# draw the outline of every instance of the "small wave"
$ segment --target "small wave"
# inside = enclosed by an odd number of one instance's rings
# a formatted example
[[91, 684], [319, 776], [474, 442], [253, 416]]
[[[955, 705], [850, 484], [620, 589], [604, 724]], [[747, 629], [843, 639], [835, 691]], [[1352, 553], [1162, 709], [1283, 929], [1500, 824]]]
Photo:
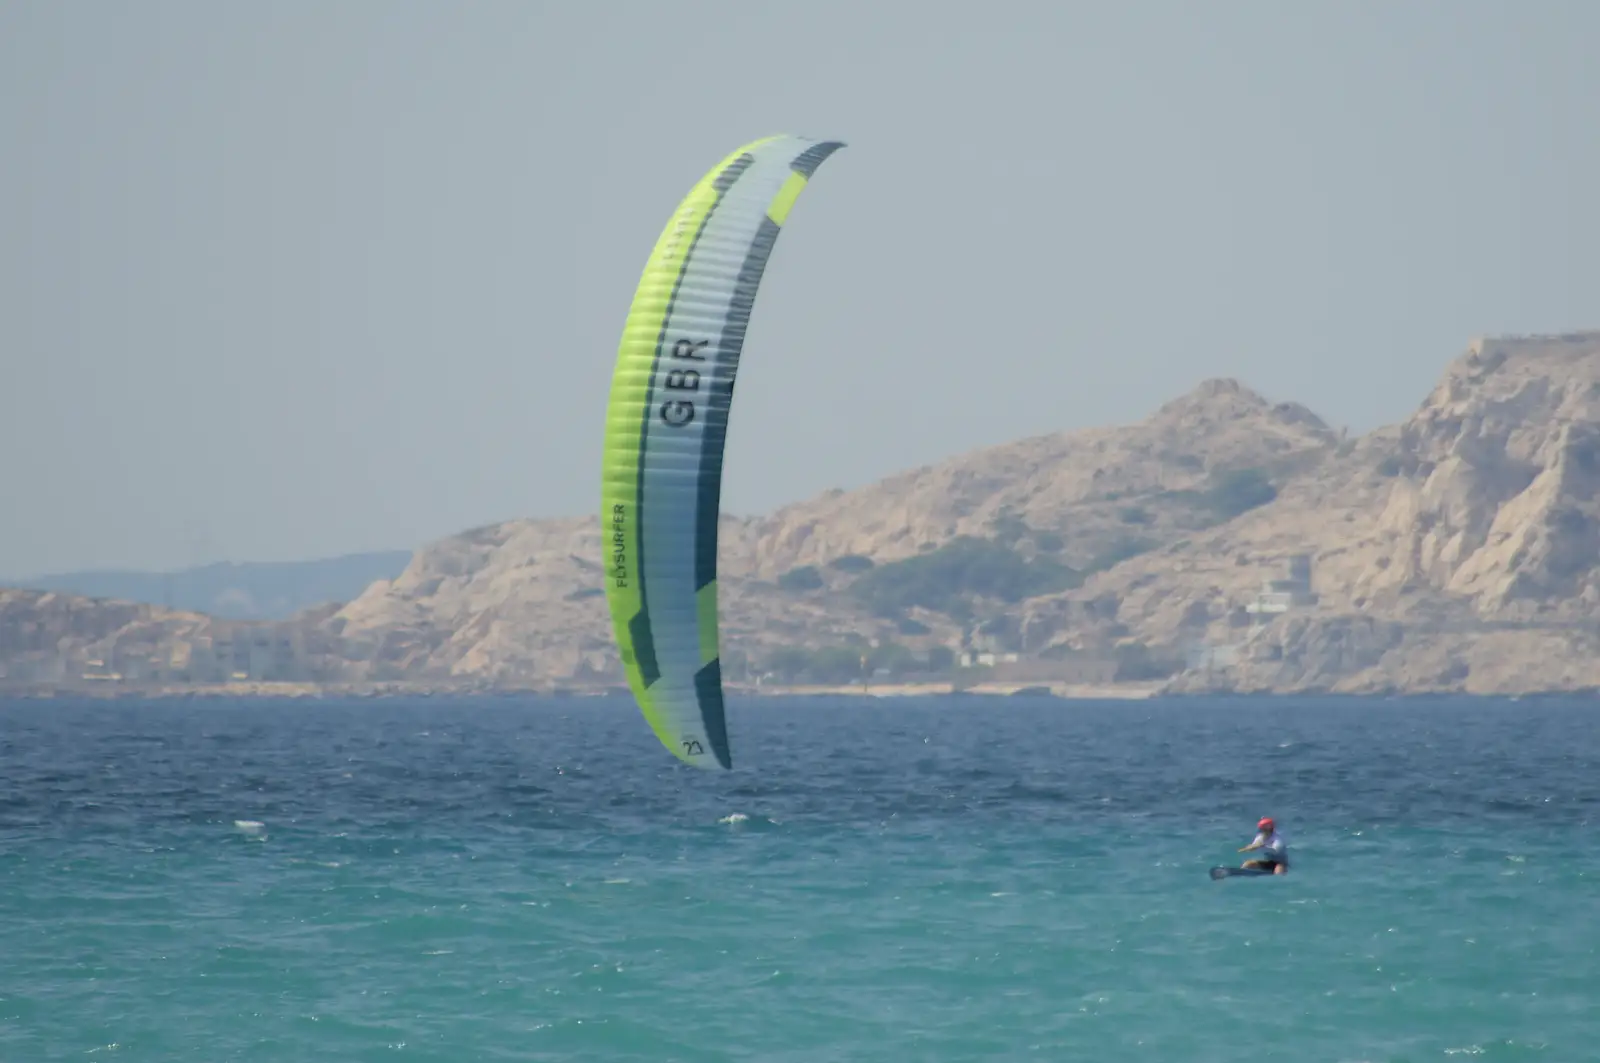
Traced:
[[289, 863], [298, 865], [317, 866], [327, 868], [336, 869], [343, 866], [341, 861], [323, 861], [296, 857], [289, 859]]
[[763, 816], [736, 812], [722, 817], [717, 821], [718, 825], [738, 829], [762, 830], [778, 826], [780, 821]]

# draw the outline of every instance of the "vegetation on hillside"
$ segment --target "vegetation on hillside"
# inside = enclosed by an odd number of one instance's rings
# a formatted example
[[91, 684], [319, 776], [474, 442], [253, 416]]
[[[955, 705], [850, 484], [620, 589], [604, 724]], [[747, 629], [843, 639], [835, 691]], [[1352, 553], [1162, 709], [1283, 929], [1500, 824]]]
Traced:
[[894, 617], [917, 605], [960, 619], [970, 614], [973, 598], [987, 598], [1014, 603], [1029, 597], [1053, 593], [1081, 585], [1082, 574], [1051, 558], [1037, 555], [1030, 559], [1015, 549], [994, 540], [963, 536], [925, 554], [875, 566], [855, 580], [848, 593], [876, 614]]
[[1264, 471], [1257, 468], [1246, 468], [1219, 472], [1211, 476], [1209, 485], [1203, 496], [1204, 504], [1221, 518], [1226, 520], [1273, 501], [1278, 493]]
[[816, 566], [806, 565], [790, 570], [779, 577], [777, 583], [780, 589], [793, 592], [802, 592], [819, 589], [824, 586], [824, 581]]
[[1095, 554], [1087, 567], [1087, 571], [1091, 573], [1105, 571], [1124, 561], [1148, 552], [1160, 544], [1152, 539], [1136, 536], [1118, 536]]
[[[1185, 503], [1200, 513], [1206, 523], [1221, 523], [1273, 501], [1278, 494], [1266, 470], [1252, 467], [1248, 468], [1213, 471], [1202, 490], [1177, 490], [1164, 492], [1161, 497], [1170, 502]], [[1127, 523], [1141, 523], [1136, 520], [1129, 520], [1125, 510], [1123, 520]]]

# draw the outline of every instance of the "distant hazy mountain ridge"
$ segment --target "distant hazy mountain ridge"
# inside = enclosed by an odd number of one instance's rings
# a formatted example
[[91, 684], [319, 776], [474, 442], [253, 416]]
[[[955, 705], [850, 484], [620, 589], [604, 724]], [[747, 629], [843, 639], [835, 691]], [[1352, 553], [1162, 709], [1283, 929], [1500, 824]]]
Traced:
[[305, 609], [330, 602], [348, 602], [376, 580], [392, 578], [404, 569], [412, 554], [408, 551], [385, 551], [298, 562], [218, 563], [167, 573], [119, 570], [96, 570], [44, 575], [18, 582], [21, 588], [150, 604], [232, 619], [285, 619]]

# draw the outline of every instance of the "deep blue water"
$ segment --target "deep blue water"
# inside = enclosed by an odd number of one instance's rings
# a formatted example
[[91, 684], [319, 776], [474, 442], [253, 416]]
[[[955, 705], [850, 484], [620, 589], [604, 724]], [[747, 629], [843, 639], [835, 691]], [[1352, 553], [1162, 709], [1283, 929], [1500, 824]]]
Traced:
[[[1590, 701], [1216, 700], [1104, 703], [971, 698], [764, 700], [731, 705], [735, 772], [705, 773], [677, 764], [624, 699], [0, 704], [0, 1061], [465, 1060], [1232, 1060], [1600, 1060], [1600, 702]], [[1260, 815], [1275, 815], [1291, 842], [1294, 872], [1281, 878], [1210, 881], [1208, 866], [1236, 862]]]

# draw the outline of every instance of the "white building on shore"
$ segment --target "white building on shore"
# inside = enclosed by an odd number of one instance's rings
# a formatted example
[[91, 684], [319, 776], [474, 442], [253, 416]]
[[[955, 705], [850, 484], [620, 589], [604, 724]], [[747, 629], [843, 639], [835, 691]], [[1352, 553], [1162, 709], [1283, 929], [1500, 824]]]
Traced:
[[1272, 615], [1286, 613], [1298, 608], [1314, 606], [1319, 599], [1312, 587], [1312, 560], [1310, 554], [1297, 554], [1288, 557], [1287, 578], [1265, 580], [1256, 595], [1245, 607], [1259, 625]]

